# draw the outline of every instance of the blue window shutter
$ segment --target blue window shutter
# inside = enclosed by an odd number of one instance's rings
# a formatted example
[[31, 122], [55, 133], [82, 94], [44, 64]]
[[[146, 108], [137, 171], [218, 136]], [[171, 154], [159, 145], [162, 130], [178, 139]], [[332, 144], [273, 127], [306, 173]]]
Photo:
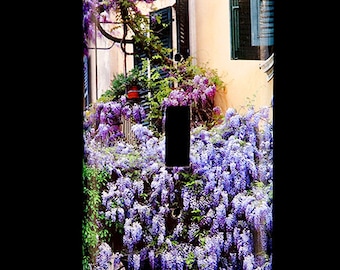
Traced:
[[160, 40], [162, 41], [162, 45], [167, 48], [173, 48], [172, 43], [172, 7], [170, 6], [159, 10], [150, 13], [150, 17], [155, 16], [160, 16], [161, 20], [160, 24], [154, 23], [156, 24], [151, 24], [151, 28], [157, 36], [159, 36]]
[[188, 0], [176, 0], [176, 8], [177, 30], [177, 50], [184, 59], [187, 59], [190, 55], [189, 34], [189, 19], [188, 4]]
[[[150, 19], [150, 29], [153, 30], [155, 35], [159, 37], [161, 41], [163, 46], [167, 48], [173, 48], [172, 43], [172, 9], [170, 6], [156, 11], [150, 12], [150, 18], [154, 16], [161, 16], [161, 21], [158, 25], [158, 23], [152, 23]], [[142, 67], [142, 63], [143, 59], [147, 58], [147, 57], [146, 53], [142, 50], [144, 49], [137, 46], [139, 45], [134, 44], [134, 50], [136, 54], [135, 53], [134, 60], [134, 66], [138, 66], [140, 68]], [[172, 58], [172, 54], [168, 57]], [[166, 27], [163, 26], [166, 25]]]
[[[151, 12], [150, 13], [150, 29], [154, 31], [154, 34], [158, 36], [161, 41], [163, 46], [167, 48], [173, 48], [172, 43], [172, 7], [171, 6]], [[137, 46], [139, 45], [134, 44], [134, 49], [135, 53], [134, 60], [134, 66], [142, 70], [143, 60], [144, 59], [148, 58], [146, 53], [142, 50], [144, 49]], [[154, 94], [148, 89], [139, 89], [140, 99], [140, 104], [144, 109], [147, 115], [149, 110], [148, 96]], [[151, 18], [154, 16], [161, 16], [161, 23], [152, 23]], [[150, 124], [146, 118], [142, 124], [146, 126]], [[164, 71], [161, 75], [163, 77], [167, 75]], [[172, 58], [172, 54], [168, 57]], [[154, 67], [152, 63], [150, 67]]]
[[[173, 7], [169, 6], [150, 13], [150, 18], [153, 16], [160, 16], [161, 20], [159, 24], [158, 23], [152, 24], [151, 22], [151, 27], [150, 27], [154, 32], [160, 39], [164, 47], [172, 49], [173, 48], [172, 41], [173, 43], [172, 34], [173, 27], [172, 24], [172, 8]], [[160, 70], [160, 74], [163, 78], [168, 75], [167, 74], [161, 71]], [[169, 57], [170, 58], [172, 58], [172, 51]]]
[[250, 0], [251, 20], [251, 36], [252, 46], [270, 46], [274, 44], [274, 0]]

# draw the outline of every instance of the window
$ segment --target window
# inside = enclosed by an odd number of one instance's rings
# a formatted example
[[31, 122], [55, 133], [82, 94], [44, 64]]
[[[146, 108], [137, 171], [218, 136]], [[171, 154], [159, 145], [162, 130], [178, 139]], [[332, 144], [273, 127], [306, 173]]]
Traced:
[[[154, 32], [160, 39], [162, 43], [163, 46], [167, 48], [172, 48], [172, 11], [171, 7], [167, 7], [156, 11], [150, 12], [150, 27]], [[135, 53], [134, 58], [134, 66], [141, 68], [142, 63], [143, 59], [147, 56], [143, 49], [139, 47], [135, 43], [134, 48]], [[151, 18], [156, 16], [160, 16], [161, 17], [161, 21], [160, 23], [152, 22]], [[166, 25], [166, 27], [163, 26]]]
[[[172, 49], [173, 47], [172, 30], [173, 32], [172, 19], [172, 7], [170, 6], [156, 11], [150, 12], [150, 27], [154, 32], [160, 39], [164, 47]], [[134, 44], [134, 66], [141, 69], [143, 64], [143, 59], [147, 58], [147, 55], [143, 49], [138, 46], [139, 45]], [[149, 111], [149, 106], [147, 100], [147, 96], [153, 93], [149, 93], [149, 89], [139, 89], [140, 100], [140, 104], [144, 109], [147, 114]], [[159, 24], [151, 21], [153, 16], [160, 16], [161, 20]], [[143, 125], [149, 125], [149, 123], [146, 119], [143, 123]], [[161, 76], [167, 76], [164, 72]], [[169, 56], [172, 57], [172, 55]]]
[[[173, 33], [177, 34], [176, 35], [177, 43], [177, 52], [180, 58], [186, 59], [190, 56], [189, 45], [189, 21], [188, 4], [188, 0], [176, 0], [176, 5], [170, 6], [154, 11], [150, 12], [150, 27], [154, 32], [160, 39], [164, 47], [168, 48], [173, 49], [174, 45]], [[142, 64], [143, 60], [147, 56], [143, 49], [134, 44], [134, 66], [142, 69]], [[145, 110], [147, 114], [149, 110], [147, 99], [146, 100], [147, 95], [152, 94], [148, 89], [140, 89], [141, 107], [142, 105]], [[161, 23], [156, 23], [151, 19], [157, 16], [161, 17]], [[176, 24], [173, 23], [173, 12], [175, 11], [176, 20]], [[162, 77], [167, 76], [165, 72], [160, 71]], [[145, 125], [149, 125], [147, 120], [142, 123]], [[172, 52], [170, 56], [170, 58], [173, 58]], [[175, 60], [177, 61], [175, 56]]]
[[274, 0], [231, 0], [230, 3], [231, 33], [231, 59], [260, 60], [265, 60], [273, 53], [274, 47]]
[[[175, 10], [176, 14], [176, 20], [177, 24], [173, 25], [172, 20], [173, 22], [172, 15], [173, 10], [171, 6], [160, 9], [156, 11], [150, 12], [150, 17], [161, 16], [161, 24], [152, 23], [150, 19], [150, 27], [160, 38], [164, 47], [173, 48], [173, 32], [176, 31], [177, 41], [177, 51], [184, 59], [188, 58], [190, 54], [189, 43], [189, 19], [188, 4], [188, 0], [176, 0], [176, 4], [173, 6]], [[141, 67], [142, 59], [146, 57], [146, 55], [138, 46], [134, 46], [134, 50], [136, 53], [134, 60], [135, 66]], [[170, 55], [171, 59], [174, 56]], [[165, 28], [164, 25], [168, 25]]]

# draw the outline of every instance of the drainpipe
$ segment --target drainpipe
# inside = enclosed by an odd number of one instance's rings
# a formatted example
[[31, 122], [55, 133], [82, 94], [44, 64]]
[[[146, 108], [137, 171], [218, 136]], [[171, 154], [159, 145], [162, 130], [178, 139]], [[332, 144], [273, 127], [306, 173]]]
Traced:
[[196, 40], [197, 36], [196, 29], [196, 2], [192, 0], [188, 0], [188, 11], [190, 15], [189, 18], [189, 26], [191, 26], [189, 32], [189, 42], [190, 46], [189, 48], [190, 54], [193, 58], [193, 64], [196, 64], [197, 62], [197, 45]]

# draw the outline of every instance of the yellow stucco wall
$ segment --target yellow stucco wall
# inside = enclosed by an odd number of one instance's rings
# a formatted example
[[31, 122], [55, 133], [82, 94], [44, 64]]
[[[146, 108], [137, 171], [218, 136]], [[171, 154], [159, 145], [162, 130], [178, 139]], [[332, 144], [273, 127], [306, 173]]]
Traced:
[[216, 103], [224, 108], [232, 107], [239, 110], [244, 106], [250, 103], [258, 107], [270, 105], [273, 93], [273, 78], [267, 83], [267, 74], [262, 71], [258, 66], [265, 61], [247, 60], [231, 60], [230, 51], [230, 28], [229, 1], [221, 0], [214, 0], [210, 1], [202, 0], [194, 0], [192, 6], [193, 10], [190, 10], [190, 15], [195, 14], [194, 40], [191, 41], [195, 50], [190, 53], [196, 57], [198, 64], [208, 63], [209, 67], [216, 68], [226, 85], [226, 89], [216, 97]]
[[[124, 58], [124, 54], [120, 47], [120, 43], [114, 43], [114, 42], [103, 37], [97, 37], [96, 41], [91, 46], [89, 51], [90, 57], [91, 72], [90, 73], [90, 86], [92, 98], [92, 101], [94, 101], [100, 97], [105, 91], [109, 89], [114, 75], [120, 73], [124, 73], [124, 65], [125, 61]], [[126, 66], [127, 70], [131, 69], [133, 65], [133, 60], [132, 56], [126, 56]], [[127, 43], [127, 51], [132, 52], [132, 45]], [[113, 26], [109, 24], [103, 24], [103, 28], [106, 29]]]

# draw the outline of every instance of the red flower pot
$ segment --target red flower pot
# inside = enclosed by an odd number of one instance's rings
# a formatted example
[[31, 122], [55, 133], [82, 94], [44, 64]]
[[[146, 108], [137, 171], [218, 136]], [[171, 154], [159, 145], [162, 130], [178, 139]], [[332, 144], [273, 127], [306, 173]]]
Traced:
[[127, 94], [128, 99], [137, 99], [139, 98], [139, 94], [138, 87], [133, 85], [134, 86], [130, 86], [130, 87]]

